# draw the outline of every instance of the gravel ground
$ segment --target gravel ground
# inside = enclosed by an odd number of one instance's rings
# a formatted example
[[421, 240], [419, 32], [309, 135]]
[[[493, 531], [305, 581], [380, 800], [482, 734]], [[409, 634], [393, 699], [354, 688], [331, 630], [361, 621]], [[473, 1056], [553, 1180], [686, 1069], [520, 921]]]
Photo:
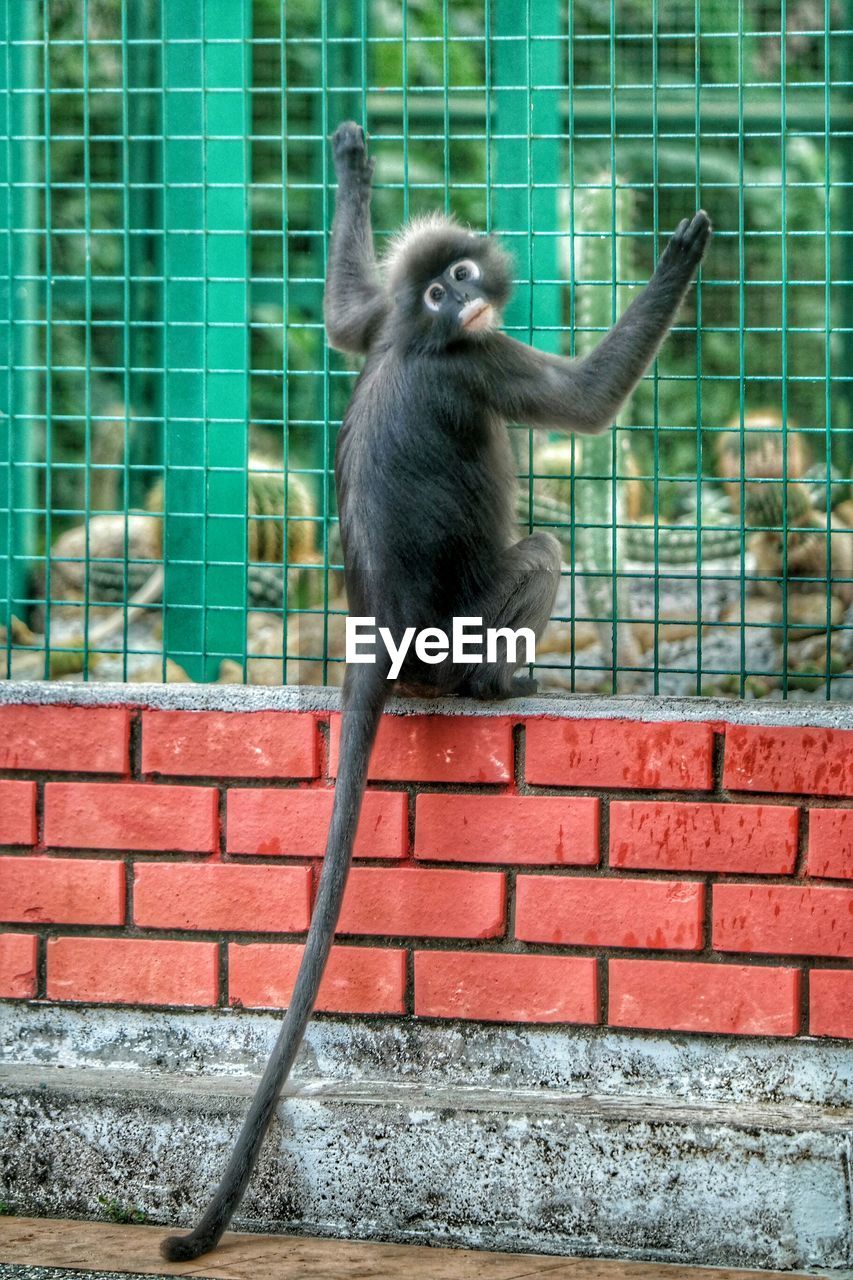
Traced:
[[[27, 1266], [16, 1264], [0, 1264], [0, 1280], [125, 1280], [132, 1273], [108, 1271], [110, 1272], [49, 1267]], [[134, 1280], [169, 1280], [169, 1278], [156, 1274], [141, 1275], [133, 1272]], [[204, 1277], [194, 1276], [194, 1280], [205, 1280]]]

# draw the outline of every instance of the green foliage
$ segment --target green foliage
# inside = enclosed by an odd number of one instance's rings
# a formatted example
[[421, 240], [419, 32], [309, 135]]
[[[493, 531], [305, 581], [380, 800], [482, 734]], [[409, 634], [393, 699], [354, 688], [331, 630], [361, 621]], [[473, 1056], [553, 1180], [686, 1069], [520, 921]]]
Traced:
[[126, 1206], [116, 1199], [107, 1195], [99, 1194], [95, 1198], [102, 1208], [105, 1218], [113, 1223], [142, 1225], [149, 1222], [148, 1216], [143, 1210], [130, 1206]]

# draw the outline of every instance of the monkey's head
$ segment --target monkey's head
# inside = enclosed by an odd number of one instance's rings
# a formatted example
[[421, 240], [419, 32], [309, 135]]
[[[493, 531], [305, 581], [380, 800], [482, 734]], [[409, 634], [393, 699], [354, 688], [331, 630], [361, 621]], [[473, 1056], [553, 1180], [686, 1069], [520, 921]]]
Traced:
[[460, 342], [475, 342], [499, 325], [502, 312], [510, 296], [512, 275], [510, 259], [493, 238], [479, 236], [444, 215], [435, 214], [410, 224], [392, 245], [385, 259], [389, 291], [394, 303], [393, 325], [398, 341], [426, 350], [438, 351]]

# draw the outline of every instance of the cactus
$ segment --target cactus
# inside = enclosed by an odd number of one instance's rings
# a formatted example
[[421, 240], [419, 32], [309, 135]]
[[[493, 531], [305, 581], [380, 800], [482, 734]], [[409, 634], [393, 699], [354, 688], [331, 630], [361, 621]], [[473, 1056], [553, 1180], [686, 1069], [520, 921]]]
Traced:
[[[575, 487], [576, 520], [575, 564], [581, 568], [589, 611], [598, 629], [604, 661], [613, 667], [638, 665], [639, 650], [626, 620], [630, 614], [627, 585], [612, 576], [620, 558], [619, 538], [614, 539], [614, 522], [622, 523], [622, 493], [613, 478], [613, 459], [626, 449], [627, 440], [617, 437], [616, 451], [610, 432], [597, 437], [587, 436], [579, 439], [579, 477]], [[584, 192], [577, 205], [575, 230], [587, 233], [576, 240], [575, 254], [579, 284], [577, 312], [578, 325], [594, 331], [580, 333], [577, 353], [582, 356], [598, 342], [627, 304], [624, 287], [617, 287], [615, 315], [612, 289], [582, 284], [584, 280], [607, 281], [615, 276], [617, 281], [631, 278], [629, 244], [623, 233], [630, 224], [632, 211], [630, 192], [611, 187], [608, 175], [601, 175], [595, 188]], [[606, 229], [614, 226], [617, 236], [614, 249], [612, 237]]]
[[652, 522], [651, 516], [633, 516], [636, 522], [624, 531], [624, 549], [629, 560], [665, 565], [686, 564], [696, 568], [700, 549], [703, 562], [739, 557], [741, 535], [727, 494], [713, 483], [703, 483], [700, 490], [691, 485], [679, 498], [677, 512], [672, 522]]
[[[145, 589], [162, 555], [162, 522], [155, 518], [163, 509], [163, 480], [153, 485], [146, 503], [147, 514], [95, 515], [88, 523], [88, 536], [84, 525], [63, 532], [53, 549], [55, 580], [82, 594], [87, 571], [91, 601], [122, 601]], [[284, 598], [284, 563], [306, 565], [317, 564], [315, 512], [310, 492], [301, 475], [287, 474], [287, 554], [285, 558], [284, 479], [281, 462], [251, 455], [248, 472], [248, 545], [247, 594], [250, 608], [281, 609]], [[289, 590], [299, 590], [311, 571], [302, 568], [289, 571]], [[125, 537], [129, 543], [127, 564], [124, 558]]]

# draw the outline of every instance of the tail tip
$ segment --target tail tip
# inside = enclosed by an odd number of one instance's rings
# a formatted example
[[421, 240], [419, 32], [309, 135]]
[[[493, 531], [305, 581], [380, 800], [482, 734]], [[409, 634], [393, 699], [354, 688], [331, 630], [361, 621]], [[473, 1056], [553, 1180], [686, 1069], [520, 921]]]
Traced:
[[183, 1235], [170, 1235], [161, 1241], [159, 1251], [164, 1260], [171, 1262], [177, 1262], [191, 1260], [196, 1258], [207, 1250], [202, 1243], [195, 1239], [193, 1234]]

